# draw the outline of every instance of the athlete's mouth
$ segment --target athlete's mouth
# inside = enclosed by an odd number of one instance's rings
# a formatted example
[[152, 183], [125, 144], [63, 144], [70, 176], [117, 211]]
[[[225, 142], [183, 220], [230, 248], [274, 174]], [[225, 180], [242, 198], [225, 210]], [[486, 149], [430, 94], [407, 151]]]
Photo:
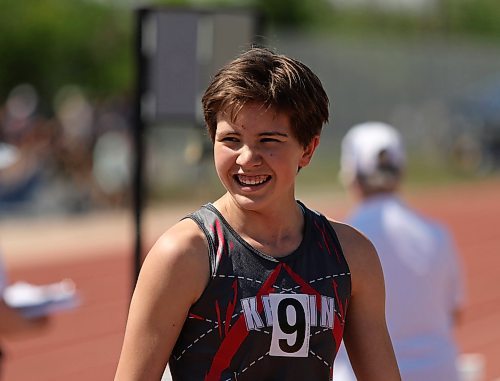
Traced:
[[235, 175], [234, 177], [235, 179], [240, 185], [245, 186], [255, 186], [260, 185], [265, 183], [271, 179], [271, 176], [267, 175], [250, 176], [244, 175]]

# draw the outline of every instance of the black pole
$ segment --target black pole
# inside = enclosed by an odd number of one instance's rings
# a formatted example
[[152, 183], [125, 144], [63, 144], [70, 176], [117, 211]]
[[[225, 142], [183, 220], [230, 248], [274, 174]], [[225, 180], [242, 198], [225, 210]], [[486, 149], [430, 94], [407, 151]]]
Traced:
[[145, 188], [143, 184], [144, 140], [143, 138], [144, 132], [144, 126], [141, 107], [141, 101], [144, 88], [144, 60], [142, 52], [142, 22], [144, 10], [140, 9], [135, 12], [136, 34], [135, 46], [136, 74], [136, 81], [134, 113], [134, 151], [133, 174], [133, 187], [132, 191], [133, 197], [133, 212], [135, 232], [135, 237], [132, 290], [134, 290], [142, 263], [142, 214], [144, 194]]

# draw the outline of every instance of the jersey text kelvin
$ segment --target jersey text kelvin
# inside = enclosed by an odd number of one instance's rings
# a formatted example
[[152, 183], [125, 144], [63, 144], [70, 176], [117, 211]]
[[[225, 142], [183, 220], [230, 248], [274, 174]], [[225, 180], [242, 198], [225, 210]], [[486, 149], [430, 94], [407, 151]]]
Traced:
[[269, 355], [282, 356], [292, 355], [297, 357], [308, 356], [308, 345], [311, 327], [321, 327], [333, 330], [334, 324], [335, 305], [333, 297], [321, 296], [321, 300], [317, 300], [316, 295], [298, 294], [270, 294], [261, 298], [264, 315], [259, 314], [256, 297], [241, 299], [242, 308], [248, 330], [259, 330], [265, 326], [272, 327], [272, 343]]

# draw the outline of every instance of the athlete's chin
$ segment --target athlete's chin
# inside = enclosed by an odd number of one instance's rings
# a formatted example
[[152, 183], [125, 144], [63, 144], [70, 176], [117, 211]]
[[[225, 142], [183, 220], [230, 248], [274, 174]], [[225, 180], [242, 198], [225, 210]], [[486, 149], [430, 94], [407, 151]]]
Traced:
[[266, 198], [239, 194], [233, 194], [233, 198], [237, 205], [242, 209], [252, 211], [257, 211], [267, 207]]

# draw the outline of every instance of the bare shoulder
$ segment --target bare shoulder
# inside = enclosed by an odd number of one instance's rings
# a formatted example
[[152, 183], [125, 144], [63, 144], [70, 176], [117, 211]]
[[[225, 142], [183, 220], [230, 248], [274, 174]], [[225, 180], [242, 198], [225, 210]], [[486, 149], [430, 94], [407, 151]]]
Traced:
[[180, 221], [164, 232], [155, 243], [147, 256], [158, 256], [166, 258], [170, 258], [176, 260], [196, 260], [196, 257], [201, 256], [203, 251], [206, 255], [207, 247], [206, 238], [204, 234], [194, 221], [190, 219], [185, 219]]
[[189, 292], [186, 296], [191, 297], [193, 302], [201, 295], [209, 279], [210, 271], [207, 242], [204, 234], [194, 221], [190, 219], [184, 219], [171, 227], [160, 236], [146, 256], [141, 271], [139, 279], [147, 277], [154, 281], [157, 280], [160, 284], [184, 286], [183, 291]]
[[[382, 270], [379, 258], [375, 248], [371, 241], [362, 233], [350, 225], [336, 221], [330, 220], [332, 226], [336, 232], [340, 242], [345, 257], [351, 272], [351, 276], [353, 283], [353, 293], [361, 282], [361, 279], [366, 280], [376, 278], [382, 278]], [[367, 285], [370, 282], [362, 282]]]
[[204, 290], [210, 276], [209, 262], [205, 237], [194, 221], [187, 219], [179, 222], [165, 232], [156, 242], [146, 256], [140, 272], [131, 302], [122, 351], [115, 379], [145, 379], [160, 379], [191, 307], [198, 299]]

